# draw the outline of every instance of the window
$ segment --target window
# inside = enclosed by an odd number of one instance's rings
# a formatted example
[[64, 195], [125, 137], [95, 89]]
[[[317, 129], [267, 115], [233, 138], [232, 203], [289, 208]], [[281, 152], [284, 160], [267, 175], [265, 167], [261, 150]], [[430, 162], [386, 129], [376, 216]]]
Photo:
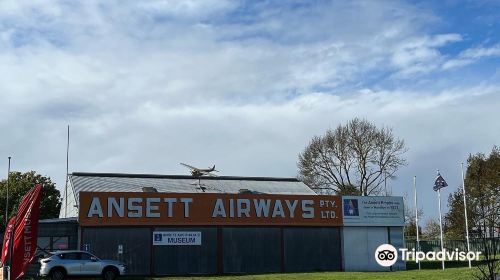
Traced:
[[38, 251], [37, 255], [48, 255], [51, 250], [50, 246], [51, 244], [51, 242], [50, 237], [38, 237], [37, 242], [37, 248], [39, 252]]
[[87, 253], [81, 253], [81, 259], [84, 260], [92, 260], [92, 258], [95, 258], [93, 256]]
[[52, 250], [67, 250], [69, 247], [69, 238], [66, 236], [62, 237], [52, 237]]
[[69, 248], [69, 238], [68, 236], [56, 237], [58, 236], [54, 237], [38, 237], [37, 245], [37, 249], [43, 253], [47, 253], [51, 251], [64, 250], [68, 250]]
[[49, 251], [50, 249], [50, 237], [38, 237], [37, 242], [38, 249], [46, 251]]
[[50, 255], [51, 247], [50, 249], [51, 242], [50, 237], [38, 237], [37, 242], [37, 250], [36, 255], [38, 258], [43, 257], [49, 256]]

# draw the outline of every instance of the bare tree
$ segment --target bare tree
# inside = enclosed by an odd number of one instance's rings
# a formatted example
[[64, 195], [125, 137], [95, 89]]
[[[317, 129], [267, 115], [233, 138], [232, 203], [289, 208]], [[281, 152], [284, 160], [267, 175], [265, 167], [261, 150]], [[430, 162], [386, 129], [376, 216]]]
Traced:
[[404, 141], [394, 136], [390, 127], [378, 128], [367, 120], [355, 118], [344, 125], [340, 125], [334, 130], [329, 130], [322, 136], [315, 136], [303, 152], [299, 154], [298, 166], [300, 179], [318, 193], [354, 194], [359, 195], [375, 195], [383, 193], [381, 187], [384, 183], [384, 180], [393, 178], [396, 171], [407, 162], [401, 157], [407, 150]]

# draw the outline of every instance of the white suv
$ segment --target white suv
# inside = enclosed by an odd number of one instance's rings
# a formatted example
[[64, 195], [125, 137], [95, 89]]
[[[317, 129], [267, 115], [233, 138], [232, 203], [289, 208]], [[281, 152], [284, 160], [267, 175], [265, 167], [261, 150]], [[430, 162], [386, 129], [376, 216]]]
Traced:
[[62, 280], [68, 276], [75, 276], [79, 277], [88, 276], [101, 276], [106, 280], [113, 280], [118, 276], [125, 274], [125, 265], [119, 261], [107, 260], [101, 260], [95, 256], [85, 251], [57, 251], [52, 253], [48, 258], [44, 258], [40, 260], [41, 265], [39, 273], [40, 276], [48, 276], [53, 280]]

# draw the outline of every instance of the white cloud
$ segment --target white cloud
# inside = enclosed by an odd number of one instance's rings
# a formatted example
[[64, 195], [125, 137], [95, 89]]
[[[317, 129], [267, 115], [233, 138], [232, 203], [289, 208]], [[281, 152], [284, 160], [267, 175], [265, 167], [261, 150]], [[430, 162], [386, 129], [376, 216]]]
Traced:
[[[325, 5], [302, 3], [300, 7], [288, 7], [269, 2], [209, 1], [164, 1], [144, 2], [130, 1], [40, 2], [2, 1], [0, 6], [0, 130], [4, 136], [0, 156], [14, 155], [14, 169], [34, 169], [54, 177], [60, 186], [64, 183], [65, 129], [68, 122], [72, 125], [71, 171], [170, 173], [184, 173], [178, 162], [187, 162], [202, 166], [216, 163], [226, 175], [296, 176], [296, 155], [312, 136], [357, 116], [395, 127], [395, 133], [408, 141], [410, 166], [402, 171], [401, 180], [396, 182], [402, 193], [407, 184], [403, 179], [414, 175], [427, 176], [437, 166], [447, 166], [464, 159], [463, 151], [473, 152], [488, 150], [500, 136], [490, 119], [497, 111], [499, 85], [493, 81], [472, 85], [450, 83], [438, 73], [451, 59], [440, 49], [463, 39], [458, 33], [432, 34], [425, 28], [437, 21], [432, 12], [401, 2], [392, 2], [390, 6], [376, 1], [333, 2]], [[495, 55], [495, 50], [477, 49], [463, 52], [458, 58], [474, 60]], [[431, 82], [420, 77], [434, 73]]]
[[500, 56], [500, 44], [489, 47], [475, 47], [467, 49], [463, 51], [455, 58], [450, 60], [443, 64], [443, 69], [449, 69], [461, 67], [471, 64], [483, 58], [490, 57], [496, 57]]
[[406, 77], [420, 74], [424, 74], [432, 72], [438, 68], [442, 64], [446, 57], [437, 49], [451, 43], [461, 41], [462, 37], [458, 34], [450, 34], [443, 34], [432, 36], [417, 37], [402, 43], [397, 47], [391, 59], [392, 64], [400, 70], [393, 75], [396, 77]]
[[206, 0], [202, 1], [186, 0], [178, 1], [180, 0], [156, 0], [138, 3], [138, 7], [155, 16], [171, 16], [177, 18], [187, 17], [188, 18], [205, 18], [234, 9], [237, 5], [237, 1], [222, 0]]

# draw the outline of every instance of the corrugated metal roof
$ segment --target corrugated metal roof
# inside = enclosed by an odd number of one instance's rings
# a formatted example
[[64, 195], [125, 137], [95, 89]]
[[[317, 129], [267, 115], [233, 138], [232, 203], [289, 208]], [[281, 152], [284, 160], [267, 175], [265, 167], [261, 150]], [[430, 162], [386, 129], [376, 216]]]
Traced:
[[143, 188], [154, 188], [159, 192], [192, 193], [238, 193], [242, 190], [259, 193], [278, 194], [315, 195], [313, 191], [303, 183], [294, 178], [243, 177], [220, 176], [216, 177], [203, 177], [199, 179], [191, 176], [175, 175], [129, 174], [105, 173], [89, 173], [75, 172], [69, 176], [68, 191], [67, 201], [63, 201], [60, 214], [60, 218], [73, 217], [78, 217], [78, 204], [80, 192], [143, 192]]
[[226, 176], [214, 177], [203, 177], [199, 179], [190, 176], [168, 175], [132, 174], [90, 173], [73, 173], [70, 177], [71, 183], [75, 191], [76, 201], [79, 199], [78, 193], [83, 191], [88, 192], [143, 192], [143, 187], [150, 187], [154, 188], [159, 192], [194, 193], [238, 193], [242, 190], [248, 190], [254, 192], [273, 194], [293, 194], [314, 195], [315, 193], [303, 183], [294, 178], [276, 178], [254, 177], [230, 177]]
[[67, 218], [61, 218], [45, 219], [39, 220], [39, 223], [77, 223], [77, 218], [75, 217], [71, 217]]

